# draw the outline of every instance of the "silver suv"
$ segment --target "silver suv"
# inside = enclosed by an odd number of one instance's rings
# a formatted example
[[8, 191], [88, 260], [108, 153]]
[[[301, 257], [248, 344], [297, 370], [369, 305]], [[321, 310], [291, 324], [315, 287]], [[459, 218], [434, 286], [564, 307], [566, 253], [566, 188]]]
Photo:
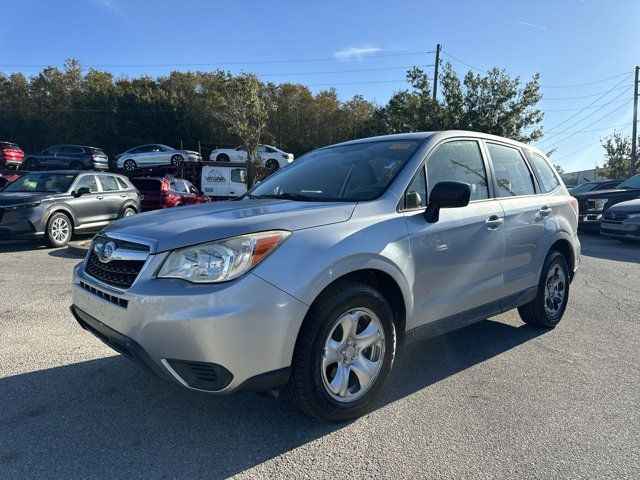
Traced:
[[241, 199], [137, 215], [111, 224], [97, 236], [85, 260], [74, 269], [72, 311], [80, 324], [116, 350], [138, 361], [156, 374], [191, 389], [219, 394], [286, 387], [294, 400], [305, 412], [321, 420], [343, 421], [365, 413], [379, 395], [391, 370], [398, 345], [439, 334], [517, 307], [524, 322], [536, 327], [555, 327], [563, 316], [568, 300], [570, 283], [581, 257], [577, 232], [577, 205], [542, 152], [505, 138], [464, 131], [450, 131], [386, 136], [353, 141], [313, 151], [258, 185]]

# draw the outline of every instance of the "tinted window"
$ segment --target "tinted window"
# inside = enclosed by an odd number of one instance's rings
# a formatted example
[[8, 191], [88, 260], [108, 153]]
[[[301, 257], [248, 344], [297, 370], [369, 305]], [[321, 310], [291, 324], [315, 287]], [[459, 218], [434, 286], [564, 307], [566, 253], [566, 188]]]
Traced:
[[49, 147], [48, 149], [44, 150], [44, 153], [52, 154], [56, 153], [60, 151], [60, 147], [55, 146], [53, 147]]
[[115, 177], [107, 175], [100, 175], [100, 182], [104, 191], [115, 191], [119, 190], [119, 187]]
[[232, 169], [231, 172], [231, 180], [232, 182], [241, 183], [246, 183], [246, 173], [245, 169], [238, 168], [236, 169]]
[[67, 191], [76, 177], [76, 174], [64, 174], [40, 172], [35, 172], [25, 175], [9, 185], [2, 191], [7, 192], [47, 192], [58, 193]]
[[554, 171], [548, 162], [538, 154], [524, 150], [527, 157], [533, 170], [537, 177], [543, 192], [546, 193], [553, 191], [560, 185], [560, 183], [556, 176]]
[[487, 177], [480, 148], [478, 142], [473, 140], [459, 140], [445, 143], [437, 147], [427, 160], [427, 172], [429, 191], [439, 182], [446, 181], [455, 181], [467, 183], [471, 186], [470, 200], [486, 199], [489, 195]]
[[508, 197], [522, 195], [530, 195], [535, 193], [534, 187], [530, 172], [525, 162], [518, 149], [492, 143], [488, 143], [487, 145], [494, 168], [498, 190], [496, 194], [500, 197]]
[[0, 178], [0, 191], [8, 182], [8, 180], [4, 178]]
[[146, 191], [147, 192], [160, 192], [162, 183], [160, 180], [152, 179], [135, 178], [130, 180], [136, 188], [142, 192]]
[[170, 182], [170, 189], [176, 192], [181, 193], [188, 193], [188, 190], [184, 182], [180, 180], [173, 180], [171, 181]]
[[391, 181], [413, 155], [422, 142], [414, 140], [399, 140], [395, 141], [371, 141], [337, 146], [320, 149], [305, 155], [292, 165], [265, 180], [252, 191], [253, 195], [270, 197], [290, 194], [299, 195], [325, 201], [364, 201], [374, 199], [384, 192]]
[[624, 189], [631, 189], [640, 188], [640, 174], [638, 174], [634, 176], [619, 184], [617, 188]]
[[409, 209], [421, 207], [426, 207], [426, 201], [427, 197], [426, 190], [426, 180], [424, 167], [422, 165], [419, 171], [405, 194], [405, 208]]
[[122, 178], [116, 177], [115, 177], [119, 186], [121, 190], [125, 190], [131, 188], [127, 184]]
[[68, 146], [64, 146], [59, 148], [59, 151], [62, 153], [75, 154], [84, 152], [82, 148]]
[[94, 175], [87, 175], [80, 178], [77, 183], [75, 187], [76, 192], [81, 188], [89, 188], [92, 193], [98, 192], [98, 186]]

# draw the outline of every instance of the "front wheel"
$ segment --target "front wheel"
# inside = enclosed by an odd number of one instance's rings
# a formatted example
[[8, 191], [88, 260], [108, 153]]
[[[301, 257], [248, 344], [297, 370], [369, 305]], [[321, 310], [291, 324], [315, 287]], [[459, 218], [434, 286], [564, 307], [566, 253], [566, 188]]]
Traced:
[[182, 156], [178, 154], [171, 156], [171, 165], [173, 166], [177, 166], [183, 163], [183, 161], [184, 161]]
[[63, 213], [54, 213], [48, 220], [45, 232], [45, 244], [50, 247], [62, 247], [68, 244], [72, 236], [72, 226], [69, 217]]
[[31, 171], [38, 170], [39, 166], [39, 163], [37, 159], [30, 157], [32, 158], [27, 158], [22, 164], [22, 168], [20, 168], [24, 170]]
[[272, 172], [273, 172], [277, 171], [280, 167], [280, 166], [277, 160], [273, 159], [270, 159], [266, 161], [265, 165], [268, 170]]
[[129, 159], [124, 162], [123, 167], [125, 171], [131, 171], [136, 169], [137, 167], [137, 165], [135, 161], [131, 159]]
[[539, 283], [536, 297], [530, 302], [518, 308], [519, 315], [523, 321], [529, 325], [544, 328], [553, 328], [560, 322], [566, 309], [569, 297], [570, 269], [567, 260], [564, 255], [557, 251], [550, 251], [545, 259]]
[[319, 420], [337, 422], [347, 421], [366, 413], [380, 394], [393, 364], [396, 346], [396, 334], [392, 311], [388, 303], [380, 293], [369, 285], [355, 282], [344, 282], [325, 293], [312, 306], [301, 329], [295, 349], [288, 389], [291, 398], [304, 412]]

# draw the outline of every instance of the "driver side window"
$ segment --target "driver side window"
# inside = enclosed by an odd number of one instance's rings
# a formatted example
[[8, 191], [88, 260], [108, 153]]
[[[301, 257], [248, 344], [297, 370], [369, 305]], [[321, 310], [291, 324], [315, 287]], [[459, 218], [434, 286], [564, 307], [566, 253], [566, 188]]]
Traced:
[[79, 179], [77, 185], [76, 183], [75, 191], [77, 191], [81, 188], [89, 188], [90, 192], [94, 193], [98, 192], [98, 186], [94, 175], [86, 175]]

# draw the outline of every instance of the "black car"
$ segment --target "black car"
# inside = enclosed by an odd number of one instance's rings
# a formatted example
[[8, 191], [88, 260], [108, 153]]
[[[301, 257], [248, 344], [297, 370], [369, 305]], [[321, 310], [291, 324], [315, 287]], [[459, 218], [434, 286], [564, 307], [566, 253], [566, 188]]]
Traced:
[[60, 247], [68, 243], [74, 233], [92, 232], [100, 229], [111, 221], [140, 212], [140, 202], [138, 192], [126, 177], [117, 174], [76, 171], [41, 171], [28, 173], [13, 182], [0, 192], [0, 239], [24, 239], [42, 238], [49, 247]]
[[22, 164], [22, 169], [32, 171], [42, 169], [63, 169], [68, 168], [74, 170], [92, 169], [99, 170], [108, 170], [108, 158], [102, 149], [95, 147], [75, 145], [56, 145], [48, 148], [38, 153], [30, 153], [25, 155]]
[[568, 189], [570, 194], [573, 196], [589, 192], [601, 190], [612, 189], [616, 188], [619, 184], [624, 181], [621, 179], [613, 179], [609, 180], [596, 180], [584, 183], [574, 187]]
[[599, 231], [602, 217], [605, 212], [612, 206], [618, 203], [633, 199], [640, 198], [640, 173], [621, 183], [614, 189], [601, 190], [589, 192], [581, 194], [572, 194], [578, 200], [579, 212], [579, 227], [583, 229]]

